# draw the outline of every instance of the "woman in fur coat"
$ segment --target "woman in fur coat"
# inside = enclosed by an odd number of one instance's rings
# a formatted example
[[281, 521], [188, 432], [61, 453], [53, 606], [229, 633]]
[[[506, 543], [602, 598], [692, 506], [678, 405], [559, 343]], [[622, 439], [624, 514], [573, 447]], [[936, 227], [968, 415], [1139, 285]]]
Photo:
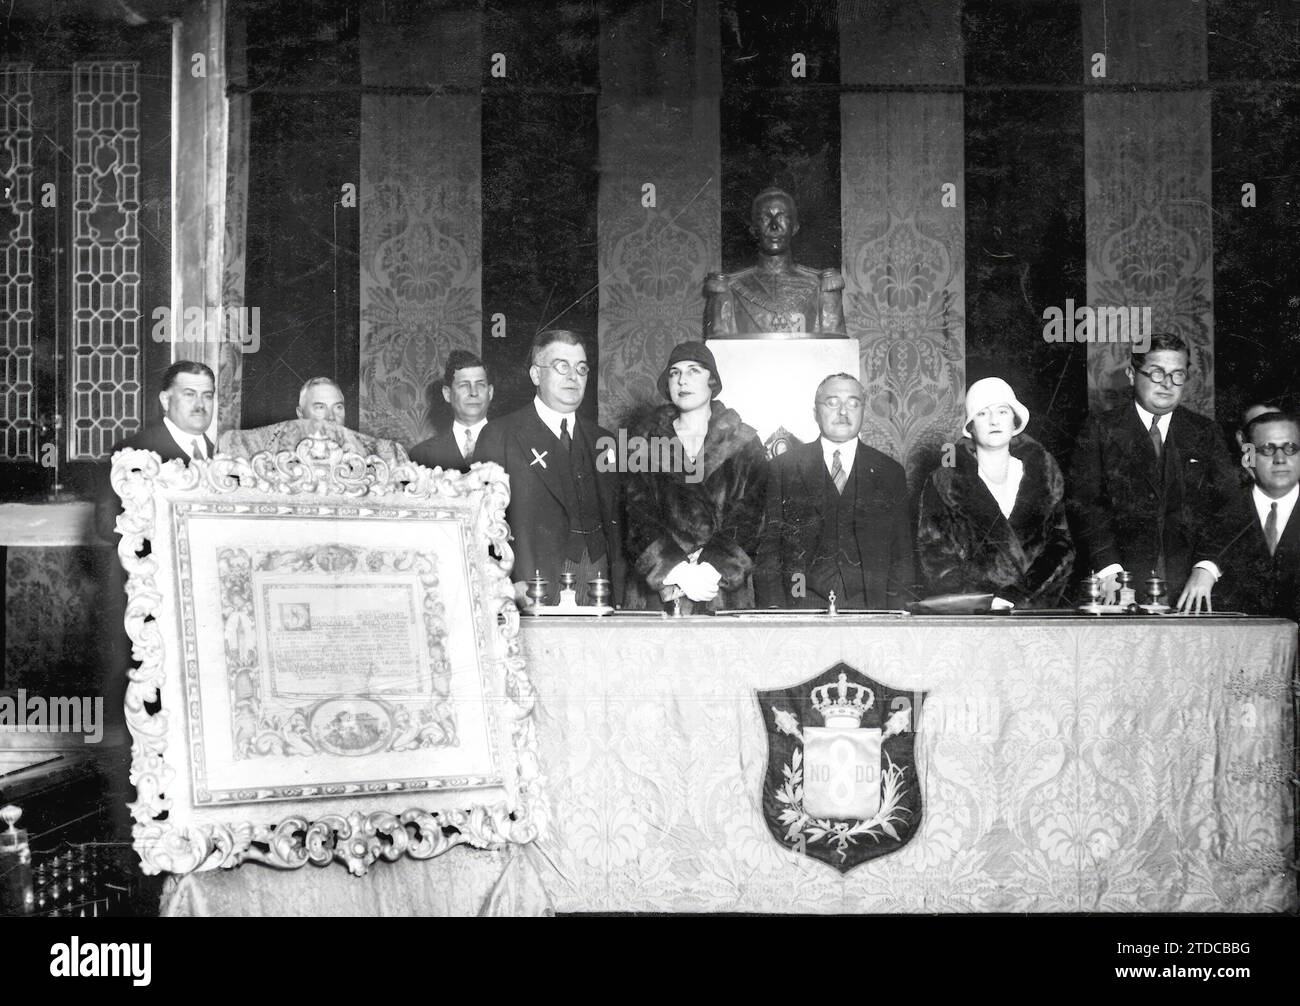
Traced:
[[632, 435], [644, 439], [656, 461], [676, 460], [677, 464], [659, 464], [660, 471], [632, 472], [626, 482], [628, 551], [635, 570], [628, 583], [628, 607], [658, 608], [663, 603], [680, 599], [684, 613], [753, 607], [752, 559], [763, 517], [767, 461], [765, 451], [754, 429], [742, 422], [738, 414], [714, 399], [722, 385], [712, 353], [702, 342], [686, 342], [674, 347], [657, 387], [670, 404], [661, 406], [633, 426]]
[[936, 469], [923, 489], [917, 538], [917, 554], [931, 593], [993, 593], [993, 608], [1044, 608], [1058, 605], [1069, 583], [1074, 554], [1063, 501], [1064, 480], [1056, 460], [1037, 442], [1023, 433], [1030, 416], [1005, 380], [988, 378], [973, 383], [966, 396], [966, 437], [958, 447], [956, 467]]

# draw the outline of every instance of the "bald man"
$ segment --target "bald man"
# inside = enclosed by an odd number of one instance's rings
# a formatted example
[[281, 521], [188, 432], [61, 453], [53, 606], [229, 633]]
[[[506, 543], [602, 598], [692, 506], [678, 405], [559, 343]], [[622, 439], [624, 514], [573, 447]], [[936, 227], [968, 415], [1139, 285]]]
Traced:
[[905, 473], [898, 463], [859, 440], [864, 417], [865, 393], [862, 384], [843, 372], [824, 379], [816, 390], [814, 409], [820, 433], [818, 440], [789, 450], [772, 461], [767, 492], [766, 522], [760, 541], [754, 578], [757, 607], [826, 607], [832, 590], [839, 608], [897, 609], [914, 599], [915, 568]]

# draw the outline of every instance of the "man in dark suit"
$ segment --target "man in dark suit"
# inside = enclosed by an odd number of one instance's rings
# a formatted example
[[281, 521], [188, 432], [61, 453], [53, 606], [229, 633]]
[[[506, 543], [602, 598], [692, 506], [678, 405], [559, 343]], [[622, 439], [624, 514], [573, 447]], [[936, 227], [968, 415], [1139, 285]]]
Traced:
[[[214, 411], [215, 378], [211, 369], [204, 364], [192, 361], [178, 361], [166, 369], [160, 382], [159, 401], [163, 411], [162, 422], [148, 425], [115, 445], [111, 454], [130, 448], [152, 451], [164, 462], [180, 459], [188, 466], [190, 459], [210, 459], [215, 449], [206, 433]], [[111, 485], [111, 461], [101, 475], [101, 487], [96, 507], [96, 522], [101, 536], [112, 538], [116, 519], [121, 509], [120, 502]]]
[[1216, 424], [1180, 405], [1190, 370], [1188, 346], [1176, 334], [1153, 334], [1147, 353], [1134, 353], [1126, 372], [1134, 391], [1134, 401], [1086, 420], [1067, 480], [1067, 506], [1081, 558], [1075, 569], [1093, 570], [1102, 578], [1108, 597], [1116, 594], [1115, 574], [1126, 569], [1140, 582], [1154, 571], [1166, 580], [1169, 598], [1178, 598], [1192, 565], [1191, 542], [1241, 482]]
[[464, 350], [455, 350], [449, 356], [445, 370], [442, 392], [443, 397], [452, 407], [454, 418], [450, 428], [425, 440], [410, 449], [411, 460], [426, 467], [467, 471], [475, 459], [478, 441], [487, 423], [487, 410], [494, 393], [485, 365], [480, 358]]
[[861, 383], [848, 374], [837, 374], [823, 380], [815, 394], [815, 412], [821, 435], [817, 441], [793, 448], [772, 461], [767, 490], [766, 520], [759, 544], [754, 579], [758, 607], [825, 607], [833, 589], [838, 608], [899, 608], [913, 599], [914, 563], [905, 474], [900, 464], [858, 440], [864, 417], [865, 394]]
[[1182, 611], [1212, 610], [1211, 595], [1216, 596], [1220, 609], [1300, 620], [1300, 517], [1295, 516], [1296, 501], [1300, 498], [1300, 418], [1275, 411], [1250, 420], [1246, 429], [1247, 459], [1252, 462], [1253, 486], [1239, 489], [1215, 516], [1196, 543], [1195, 554], [1199, 559], [1177, 604]]
[[511, 501], [506, 515], [513, 534], [515, 591], [522, 604], [526, 582], [539, 572], [548, 582], [545, 604], [558, 602], [560, 573], [570, 570], [577, 575], [577, 603], [587, 604], [588, 582], [599, 574], [611, 580], [611, 603], [621, 603], [625, 568], [621, 539], [620, 482], [616, 468], [598, 455], [597, 442], [611, 433], [576, 414], [586, 390], [589, 369], [581, 337], [567, 330], [546, 330], [535, 336], [530, 354], [529, 376], [537, 390], [534, 402], [485, 426], [477, 447], [475, 459], [500, 463], [510, 478]]

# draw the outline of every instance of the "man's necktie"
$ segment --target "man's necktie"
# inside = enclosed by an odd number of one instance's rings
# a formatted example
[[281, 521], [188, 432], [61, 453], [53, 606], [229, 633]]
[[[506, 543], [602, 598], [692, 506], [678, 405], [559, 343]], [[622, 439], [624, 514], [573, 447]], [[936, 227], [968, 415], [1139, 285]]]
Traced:
[[192, 441], [191, 452], [192, 459], [197, 460], [205, 459], [205, 454], [199, 440], [195, 437]]
[[831, 476], [838, 493], [842, 494], [847, 480], [847, 474], [844, 470], [841, 461], [840, 450], [833, 451], [832, 460]]
[[475, 447], [475, 441], [472, 429], [467, 428], [465, 434], [465, 438], [463, 454], [466, 461], [472, 461]]
[[561, 426], [560, 443], [567, 453], [571, 448], [572, 440], [568, 425], [567, 417], [561, 420]]
[[1277, 508], [1278, 504], [1274, 501], [1271, 505], [1264, 527], [1264, 532], [1267, 545], [1271, 556], [1274, 555], [1278, 543]]
[[1150, 436], [1155, 453], [1156, 461], [1158, 462], [1162, 461], [1163, 445], [1158, 423], [1159, 417], [1153, 416], [1150, 428]]

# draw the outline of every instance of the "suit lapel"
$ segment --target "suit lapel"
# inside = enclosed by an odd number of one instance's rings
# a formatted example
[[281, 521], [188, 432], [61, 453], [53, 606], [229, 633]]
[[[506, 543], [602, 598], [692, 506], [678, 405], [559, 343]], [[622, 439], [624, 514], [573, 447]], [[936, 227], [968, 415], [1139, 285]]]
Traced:
[[[562, 448], [558, 440], [537, 414], [536, 408], [529, 404], [524, 422], [515, 435], [525, 463], [565, 510], [571, 522], [574, 516], [556, 460], [556, 455]], [[537, 460], [538, 455], [542, 456], [542, 460]], [[578, 424], [579, 430], [584, 424]]]
[[[189, 453], [187, 449], [179, 443], [170, 429], [163, 425], [161, 428], [161, 442], [160, 447], [163, 443], [168, 446], [172, 458], [179, 458], [185, 460], [187, 464], [189, 460]], [[159, 449], [160, 456], [163, 456], [163, 451]]]
[[[804, 452], [798, 457], [796, 466], [802, 485], [802, 499], [821, 501], [823, 493], [823, 474], [825, 470], [820, 440], [816, 440], [799, 450]], [[814, 508], [820, 515], [820, 506]]]
[[[1222, 568], [1224, 555], [1233, 554], [1243, 555], [1248, 551], [1267, 561], [1268, 557], [1267, 546], [1257, 512], [1254, 507], [1253, 492], [1250, 488], [1244, 488], [1237, 497], [1232, 509], [1227, 511], [1226, 518], [1227, 527], [1233, 532], [1216, 556], [1212, 556]], [[1292, 524], [1288, 521], [1288, 532]]]
[[[1133, 402], [1124, 409], [1125, 418], [1120, 427], [1118, 432], [1127, 442], [1126, 456], [1132, 458], [1134, 464], [1141, 464], [1143, 471], [1143, 475], [1154, 491], [1162, 492], [1164, 487], [1161, 468], [1157, 464], [1157, 459], [1154, 446], [1151, 441], [1149, 428], [1144, 427]], [[1172, 438], [1174, 430], [1172, 417], [1167, 437]], [[1164, 463], [1165, 455], [1161, 455], [1160, 464]]]
[[[191, 460], [189, 443], [181, 444], [173, 435], [170, 429], [165, 425], [160, 425], [159, 447], [167, 446], [170, 452], [165, 455], [162, 450], [157, 451], [164, 460], [180, 459], [188, 466]], [[215, 453], [213, 445], [206, 434], [202, 434], [202, 439], [206, 452], [206, 457], [211, 459]]]
[[597, 428], [591, 423], [580, 420], [575, 423], [575, 433], [572, 450], [592, 459], [595, 476], [594, 480], [602, 522], [608, 527], [614, 519], [613, 506], [614, 480], [603, 477], [599, 466], [595, 463], [599, 453], [596, 446]]
[[[1283, 557], [1285, 561], [1293, 565], [1300, 561], [1300, 502], [1293, 509], [1278, 543], [1276, 556]], [[1252, 488], [1251, 510], [1263, 554], [1267, 556], [1267, 544], [1259, 517], [1253, 506], [1253, 490]]]
[[435, 440], [433, 453], [435, 457], [444, 458], [450, 463], [460, 464], [465, 460], [455, 437], [454, 426], [449, 426], [442, 434], [438, 434]]

